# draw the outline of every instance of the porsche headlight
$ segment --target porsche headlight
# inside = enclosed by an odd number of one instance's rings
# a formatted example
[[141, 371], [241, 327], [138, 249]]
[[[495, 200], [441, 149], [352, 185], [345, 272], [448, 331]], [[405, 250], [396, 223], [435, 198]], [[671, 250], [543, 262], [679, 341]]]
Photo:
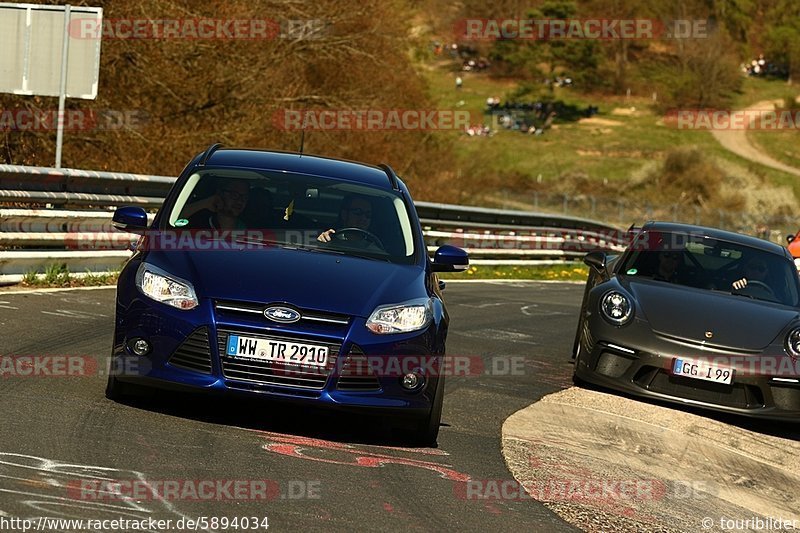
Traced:
[[800, 357], [800, 327], [795, 327], [787, 335], [785, 348], [789, 354], [795, 357]]
[[366, 323], [367, 328], [377, 334], [385, 334], [411, 332], [425, 328], [430, 322], [433, 315], [431, 299], [420, 299], [396, 305], [386, 305], [377, 307], [370, 316]]
[[143, 263], [137, 272], [136, 283], [141, 292], [153, 300], [184, 310], [194, 309], [198, 304], [198, 300], [191, 284], [150, 265]]
[[610, 291], [603, 296], [601, 300], [600, 306], [603, 316], [612, 323], [616, 325], [622, 325], [628, 322], [632, 316], [633, 307], [628, 297], [617, 291]]

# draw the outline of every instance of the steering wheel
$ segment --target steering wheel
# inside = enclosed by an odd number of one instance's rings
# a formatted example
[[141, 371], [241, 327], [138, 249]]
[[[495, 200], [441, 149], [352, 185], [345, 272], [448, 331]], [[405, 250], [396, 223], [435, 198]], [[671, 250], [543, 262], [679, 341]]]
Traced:
[[759, 289], [765, 292], [772, 298], [776, 297], [771, 287], [770, 287], [765, 283], [761, 281], [755, 280], [748, 280], [747, 284], [744, 288], [738, 290], [745, 290], [752, 287]]
[[339, 229], [332, 235], [339, 240], [348, 241], [345, 233], [361, 233], [366, 241], [373, 243], [385, 251], [385, 247], [379, 237], [369, 231], [355, 227], [348, 227], [346, 228]]

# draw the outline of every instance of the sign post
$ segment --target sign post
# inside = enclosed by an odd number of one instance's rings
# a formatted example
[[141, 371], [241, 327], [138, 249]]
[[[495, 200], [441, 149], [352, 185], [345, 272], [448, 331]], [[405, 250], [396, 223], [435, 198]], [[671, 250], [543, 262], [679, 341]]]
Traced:
[[57, 121], [57, 135], [56, 152], [55, 169], [61, 169], [61, 163], [63, 139], [65, 105], [69, 46], [69, 30], [71, 9], [71, 5], [67, 4], [65, 6], [64, 26], [62, 52], [62, 57], [60, 73], [59, 106]]

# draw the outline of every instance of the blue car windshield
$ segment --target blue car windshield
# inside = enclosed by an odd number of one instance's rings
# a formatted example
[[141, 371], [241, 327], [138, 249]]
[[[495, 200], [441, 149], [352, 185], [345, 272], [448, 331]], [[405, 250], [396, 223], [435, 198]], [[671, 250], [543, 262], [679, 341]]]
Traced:
[[740, 243], [719, 240], [700, 234], [671, 233], [650, 231], [639, 234], [625, 255], [616, 271], [619, 275], [716, 291], [794, 306], [799, 304], [798, 276], [796, 268], [792, 261], [785, 257]]
[[192, 174], [186, 181], [169, 210], [166, 225], [169, 230], [202, 232], [213, 235], [233, 235], [248, 242], [348, 255], [395, 263], [412, 264], [416, 250], [413, 226], [404, 199], [399, 192], [344, 181], [282, 172], [208, 168]]

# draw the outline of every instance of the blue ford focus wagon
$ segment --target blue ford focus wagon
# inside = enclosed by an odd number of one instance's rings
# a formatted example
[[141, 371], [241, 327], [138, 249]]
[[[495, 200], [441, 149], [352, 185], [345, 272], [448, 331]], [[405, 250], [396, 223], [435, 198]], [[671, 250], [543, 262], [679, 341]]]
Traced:
[[449, 321], [437, 273], [466, 270], [469, 256], [457, 247], [441, 246], [430, 260], [419, 220], [408, 189], [391, 168], [295, 153], [232, 149], [214, 145], [195, 157], [180, 175], [151, 224], [140, 207], [120, 207], [113, 216], [115, 228], [140, 235], [135, 251], [123, 268], [118, 281], [113, 355], [106, 396], [116, 400], [143, 387], [238, 395], [389, 416], [407, 431], [407, 438], [424, 445], [436, 444], [444, 397], [445, 344]]

